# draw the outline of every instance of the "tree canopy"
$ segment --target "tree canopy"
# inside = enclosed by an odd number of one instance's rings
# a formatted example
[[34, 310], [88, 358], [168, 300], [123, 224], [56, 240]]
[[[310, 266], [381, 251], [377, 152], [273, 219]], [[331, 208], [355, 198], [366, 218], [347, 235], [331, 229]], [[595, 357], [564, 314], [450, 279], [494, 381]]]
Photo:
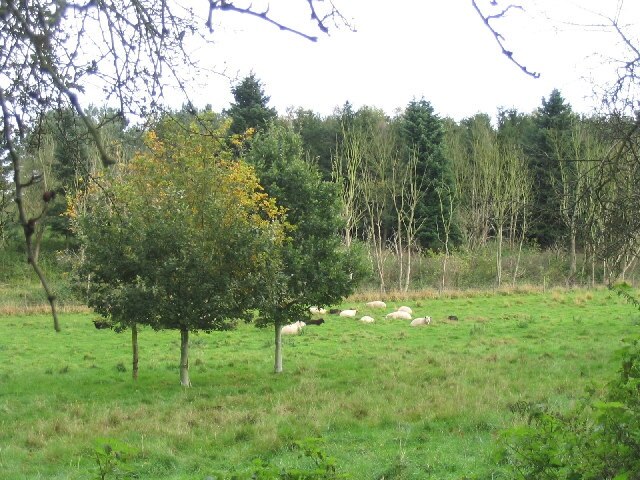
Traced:
[[[148, 152], [137, 155], [129, 164], [121, 165], [109, 172], [85, 194], [77, 196], [70, 212], [83, 245], [81, 271], [88, 284], [87, 296], [89, 305], [102, 315], [123, 326], [138, 322], [159, 329], [181, 330], [185, 349], [190, 331], [208, 331], [232, 328], [236, 320], [251, 320], [254, 310], [261, 302], [262, 286], [271, 282], [268, 277], [273, 269], [274, 248], [283, 241], [281, 211], [261, 187], [252, 167], [235, 159], [217, 138], [201, 135], [193, 125], [190, 132], [169, 131], [160, 139], [152, 130], [146, 137]], [[182, 362], [182, 385], [188, 385], [187, 363]], [[229, 124], [224, 124], [218, 134], [223, 137]]]

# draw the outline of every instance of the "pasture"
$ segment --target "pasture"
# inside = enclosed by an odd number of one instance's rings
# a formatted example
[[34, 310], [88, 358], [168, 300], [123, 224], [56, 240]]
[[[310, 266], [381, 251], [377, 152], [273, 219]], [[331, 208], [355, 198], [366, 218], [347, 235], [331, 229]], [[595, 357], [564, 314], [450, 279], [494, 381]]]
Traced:
[[[140, 379], [131, 381], [130, 334], [94, 329], [91, 314], [61, 314], [62, 333], [54, 333], [48, 315], [0, 316], [0, 479], [96, 479], [93, 446], [98, 438], [114, 438], [136, 449], [130, 464], [139, 479], [204, 479], [219, 472], [247, 472], [256, 457], [282, 467], [308, 463], [290, 445], [307, 437], [323, 437], [326, 452], [337, 459], [338, 470], [356, 479], [420, 479], [505, 478], [492, 456], [499, 431], [522, 420], [512, 414], [509, 406], [521, 400], [547, 403], [563, 409], [579, 398], [587, 386], [603, 387], [619, 367], [617, 351], [624, 340], [636, 337], [640, 331], [640, 314], [611, 292], [578, 290], [541, 293], [487, 294], [388, 303], [386, 310], [366, 309], [362, 300], [344, 303], [377, 320], [368, 326], [354, 319], [325, 315], [326, 324], [306, 327], [303, 335], [284, 338], [284, 374], [273, 375], [273, 330], [241, 324], [236, 331], [191, 336], [190, 369], [193, 388], [181, 389], [178, 374], [180, 332], [140, 331]], [[403, 304], [413, 307], [415, 317], [429, 315], [434, 319], [430, 326], [410, 328], [407, 320], [385, 320], [382, 315]], [[448, 315], [458, 315], [459, 321], [447, 321]]]

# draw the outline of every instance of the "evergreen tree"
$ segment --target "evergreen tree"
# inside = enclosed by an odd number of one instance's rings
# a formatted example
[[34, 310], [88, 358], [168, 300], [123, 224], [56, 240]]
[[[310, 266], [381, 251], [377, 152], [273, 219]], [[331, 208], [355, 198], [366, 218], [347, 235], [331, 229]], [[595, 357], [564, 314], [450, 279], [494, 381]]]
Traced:
[[554, 89], [547, 99], [542, 98], [542, 105], [534, 115], [534, 123], [537, 128], [529, 144], [529, 149], [524, 151], [529, 155], [534, 184], [533, 193], [534, 217], [531, 222], [530, 235], [541, 247], [548, 247], [560, 241], [567, 232], [561, 217], [559, 194], [556, 187], [560, 184], [559, 154], [563, 149], [557, 147], [569, 141], [573, 114], [570, 106], [558, 90]]
[[230, 133], [235, 134], [242, 134], [251, 128], [258, 132], [266, 130], [268, 123], [277, 116], [276, 109], [267, 107], [270, 97], [265, 95], [261, 81], [252, 73], [231, 89], [234, 99], [234, 101], [229, 109], [224, 111], [232, 120], [232, 124], [230, 129]]
[[[400, 120], [400, 136], [403, 143], [405, 156], [416, 155], [418, 160], [417, 171], [418, 175], [424, 176], [428, 183], [428, 189], [417, 211], [416, 221], [421, 227], [418, 233], [418, 241], [423, 248], [438, 249], [442, 248], [442, 241], [438, 233], [444, 231], [440, 207], [440, 199], [437, 191], [455, 192], [455, 183], [451, 161], [444, 154], [444, 136], [443, 121], [438, 116], [429, 102], [423, 98], [418, 101], [411, 101], [405, 110]], [[461, 236], [458, 226], [453, 222], [449, 241], [459, 243]]]

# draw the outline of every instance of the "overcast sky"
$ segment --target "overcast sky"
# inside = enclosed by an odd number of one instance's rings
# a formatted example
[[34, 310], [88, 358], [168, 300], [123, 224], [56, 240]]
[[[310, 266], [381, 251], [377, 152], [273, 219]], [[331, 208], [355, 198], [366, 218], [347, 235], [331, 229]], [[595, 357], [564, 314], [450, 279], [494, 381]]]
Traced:
[[[494, 115], [498, 107], [514, 107], [523, 112], [534, 111], [553, 88], [558, 88], [578, 112], [589, 112], [597, 103], [592, 97], [593, 83], [603, 84], [614, 68], [603, 60], [621, 55], [622, 49], [618, 37], [609, 30], [583, 26], [604, 23], [604, 18], [619, 15], [621, 24], [634, 24], [630, 31], [637, 32], [640, 21], [640, 0], [521, 0], [526, 11], [510, 10], [509, 16], [492, 24], [505, 36], [507, 45], [521, 63], [542, 75], [539, 79], [530, 78], [500, 53], [498, 45], [473, 8], [470, 0], [335, 0], [335, 4], [354, 25], [356, 33], [346, 29], [334, 30], [314, 43], [251, 18], [231, 13], [220, 14], [214, 36], [215, 46], [202, 49], [201, 56], [206, 64], [233, 77], [242, 77], [252, 71], [261, 79], [274, 107], [282, 114], [290, 107], [304, 107], [326, 115], [348, 100], [357, 107], [364, 105], [380, 107], [390, 114], [413, 99], [424, 97], [432, 103], [439, 115], [460, 119], [481, 111]], [[231, 99], [229, 79], [214, 75], [201, 75], [192, 86], [196, 103], [202, 105], [209, 103], [217, 110], [227, 107]], [[307, 5], [301, 0], [271, 1], [271, 15], [316, 34], [313, 25], [299, 20], [308, 18], [308, 12], [292, 8]], [[477, 0], [480, 7], [489, 8], [489, 0]], [[498, 6], [505, 7], [510, 2], [500, 1]]]

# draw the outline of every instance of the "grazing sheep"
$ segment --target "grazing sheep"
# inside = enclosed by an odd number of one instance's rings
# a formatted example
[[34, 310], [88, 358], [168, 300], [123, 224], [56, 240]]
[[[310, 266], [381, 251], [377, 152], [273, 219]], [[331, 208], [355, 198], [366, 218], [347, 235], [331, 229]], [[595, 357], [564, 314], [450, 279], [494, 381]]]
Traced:
[[307, 325], [316, 325], [318, 326], [326, 322], [325, 321], [323, 318], [319, 318], [321, 319], [311, 319], [306, 322]]
[[318, 306], [311, 306], [309, 310], [311, 314], [319, 314], [323, 315], [327, 313], [326, 310], [327, 309], [316, 307]]
[[305, 322], [299, 321], [297, 321], [297, 322], [283, 326], [281, 330], [281, 334], [286, 335], [296, 335], [301, 333], [304, 326], [305, 327], [306, 326]]
[[450, 315], [449, 317], [448, 315], [448, 320], [453, 321], [458, 321], [458, 317], [454, 315]]
[[428, 317], [424, 317], [413, 319], [410, 325], [410, 326], [414, 327], [419, 326], [425, 326], [430, 324], [431, 322], [431, 317], [427, 316]]
[[336, 315], [340, 314], [341, 310], [340, 309], [336, 309], [334, 308], [329, 310], [329, 314]]
[[372, 308], [386, 308], [386, 303], [382, 301], [372, 301], [367, 303], [366, 302], [366, 306]]
[[403, 311], [394, 311], [396, 312], [392, 312], [387, 315], [386, 314], [386, 318], [397, 319], [411, 320], [411, 316], [412, 315], [407, 312]]
[[341, 311], [339, 315], [342, 317], [355, 317], [357, 312], [357, 310], [353, 309], [348, 309], [350, 310], [345, 310]]
[[402, 311], [411, 314], [413, 313], [411, 308], [407, 306], [402, 306], [398, 308], [397, 311]]
[[360, 318], [360, 321], [364, 323], [373, 323], [375, 322], [374, 318], [373, 318], [369, 316], [364, 316]]
[[93, 320], [94, 325], [96, 329], [107, 329], [111, 328], [111, 324], [109, 322], [105, 321], [97, 320]]

